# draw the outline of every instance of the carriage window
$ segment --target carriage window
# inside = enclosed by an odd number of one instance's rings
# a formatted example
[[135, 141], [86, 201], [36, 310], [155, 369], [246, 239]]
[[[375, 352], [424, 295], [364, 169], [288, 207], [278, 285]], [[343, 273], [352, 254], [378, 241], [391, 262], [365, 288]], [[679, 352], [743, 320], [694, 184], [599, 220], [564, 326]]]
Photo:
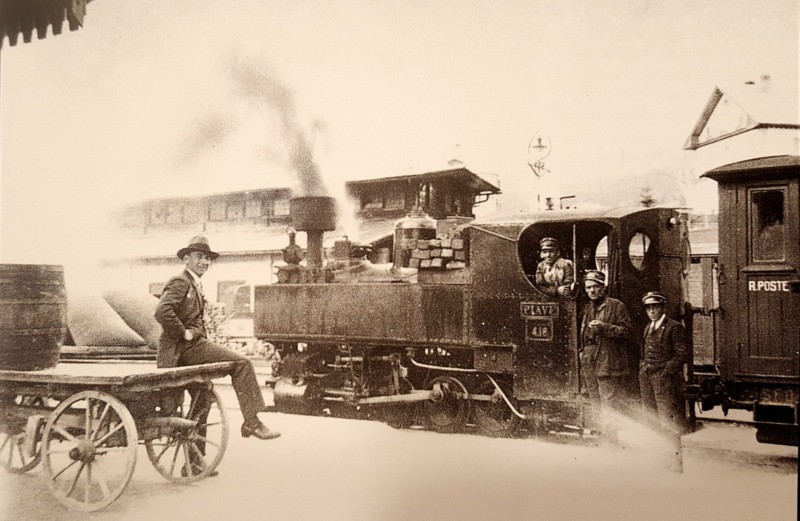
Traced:
[[757, 261], [772, 261], [785, 259], [784, 207], [784, 195], [783, 190], [764, 190], [752, 192], [750, 209], [751, 213], [751, 244], [752, 260]]
[[632, 236], [629, 243], [628, 252], [631, 263], [636, 270], [643, 271], [645, 267], [645, 256], [650, 247], [651, 241], [648, 235], [642, 232], [638, 232]]

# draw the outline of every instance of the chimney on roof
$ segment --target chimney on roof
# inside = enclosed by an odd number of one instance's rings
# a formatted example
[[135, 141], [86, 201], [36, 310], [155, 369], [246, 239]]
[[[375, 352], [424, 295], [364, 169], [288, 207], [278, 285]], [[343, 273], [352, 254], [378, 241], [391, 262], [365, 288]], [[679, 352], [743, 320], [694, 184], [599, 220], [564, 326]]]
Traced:
[[768, 74], [762, 74], [760, 78], [761, 91], [764, 92], [769, 92], [770, 90], [770, 84], [771, 76]]

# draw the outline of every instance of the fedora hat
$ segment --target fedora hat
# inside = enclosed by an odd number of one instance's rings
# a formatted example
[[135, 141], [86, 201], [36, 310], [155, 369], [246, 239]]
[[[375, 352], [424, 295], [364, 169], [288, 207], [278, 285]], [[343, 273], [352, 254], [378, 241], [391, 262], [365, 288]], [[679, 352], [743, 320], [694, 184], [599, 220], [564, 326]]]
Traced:
[[646, 293], [642, 299], [643, 306], [654, 305], [666, 305], [667, 301], [666, 296], [659, 292], [652, 291]]
[[178, 258], [182, 260], [185, 255], [191, 252], [199, 252], [207, 254], [212, 261], [218, 258], [220, 254], [211, 250], [207, 239], [202, 236], [195, 236], [190, 239], [188, 246], [180, 249], [177, 253]]

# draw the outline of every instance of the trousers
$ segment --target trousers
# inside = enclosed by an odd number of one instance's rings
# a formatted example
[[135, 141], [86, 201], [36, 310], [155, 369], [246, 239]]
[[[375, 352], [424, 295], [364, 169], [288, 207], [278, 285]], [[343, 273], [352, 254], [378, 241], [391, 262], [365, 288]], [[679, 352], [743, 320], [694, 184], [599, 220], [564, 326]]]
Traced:
[[178, 366], [194, 365], [219, 362], [235, 362], [235, 367], [230, 375], [240, 408], [245, 422], [252, 422], [258, 420], [257, 413], [266, 411], [266, 405], [259, 387], [252, 362], [244, 356], [237, 353], [227, 348], [211, 342], [205, 339], [200, 339], [182, 349], [178, 361]]

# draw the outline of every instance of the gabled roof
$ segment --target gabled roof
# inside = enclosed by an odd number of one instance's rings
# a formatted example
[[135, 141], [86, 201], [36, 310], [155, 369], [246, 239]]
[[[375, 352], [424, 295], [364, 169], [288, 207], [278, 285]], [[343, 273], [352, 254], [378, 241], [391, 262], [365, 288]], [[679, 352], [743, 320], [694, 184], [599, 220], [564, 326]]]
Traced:
[[388, 182], [405, 181], [410, 182], [414, 181], [421, 182], [428, 182], [438, 180], [451, 180], [462, 183], [474, 190], [477, 193], [485, 193], [496, 194], [500, 193], [500, 189], [465, 167], [407, 175], [367, 179], [365, 180], [349, 181], [345, 184], [349, 188], [357, 186], [364, 186], [376, 184], [384, 184]]
[[[773, 84], [767, 76], [758, 85], [751, 81], [741, 87], [727, 88], [715, 87], [700, 117], [685, 144], [684, 149], [693, 150], [705, 145], [758, 128], [793, 128], [800, 129], [800, 95], [797, 85], [783, 85]], [[713, 135], [707, 127], [714, 117], [726, 128], [714, 130]], [[728, 114], [722, 114], [724, 110]]]

